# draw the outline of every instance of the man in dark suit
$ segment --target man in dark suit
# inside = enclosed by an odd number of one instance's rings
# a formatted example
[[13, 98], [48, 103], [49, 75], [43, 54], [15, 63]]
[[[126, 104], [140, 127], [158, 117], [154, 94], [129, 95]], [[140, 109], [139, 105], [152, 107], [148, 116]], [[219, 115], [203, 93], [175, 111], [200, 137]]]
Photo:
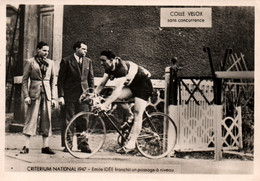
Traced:
[[[61, 128], [62, 140], [62, 146], [65, 146], [65, 135], [64, 135], [66, 127], [71, 119], [74, 115], [81, 111], [86, 111], [88, 108], [86, 104], [80, 104], [79, 99], [84, 90], [91, 87], [94, 88], [94, 76], [92, 63], [91, 59], [86, 57], [87, 49], [87, 45], [83, 41], [79, 41], [74, 44], [73, 48], [75, 53], [66, 57], [61, 60], [59, 73], [58, 78], [58, 99], [59, 103], [62, 107], [63, 111], [62, 109], [61, 113], [65, 114], [61, 116], [63, 117]], [[91, 151], [88, 146], [88, 144], [84, 144], [84, 146], [78, 144], [78, 149], [84, 152], [90, 153]], [[85, 126], [87, 125], [81, 125], [79, 126], [75, 125], [77, 130]], [[87, 124], [83, 120], [82, 124]], [[72, 149], [72, 144], [68, 146]], [[66, 148], [62, 151], [67, 152]], [[82, 131], [81, 129], [76, 131]]]

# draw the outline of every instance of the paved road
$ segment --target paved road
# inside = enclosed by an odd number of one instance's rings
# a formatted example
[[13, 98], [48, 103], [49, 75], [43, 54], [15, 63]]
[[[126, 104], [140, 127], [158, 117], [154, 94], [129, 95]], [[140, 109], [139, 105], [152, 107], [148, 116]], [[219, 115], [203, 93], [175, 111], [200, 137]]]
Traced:
[[54, 135], [50, 140], [50, 147], [53, 148], [56, 153], [55, 155], [49, 155], [41, 154], [41, 136], [32, 137], [31, 144], [30, 153], [26, 155], [19, 154], [19, 149], [21, 149], [23, 145], [23, 138], [21, 134], [6, 134], [5, 153], [5, 172], [19, 172], [23, 171], [28, 172], [40, 171], [65, 172], [100, 172], [127, 173], [131, 172], [138, 173], [155, 173], [180, 174], [252, 174], [254, 162], [252, 161], [246, 161], [235, 159], [230, 160], [226, 159], [221, 161], [208, 160], [204, 159], [190, 159], [167, 157], [169, 158], [158, 159], [154, 160], [145, 158], [141, 156], [127, 155], [123, 155], [117, 154], [106, 149], [102, 150], [92, 157], [88, 159], [77, 159], [73, 157], [68, 153], [64, 153], [59, 145], [60, 145], [60, 135]]

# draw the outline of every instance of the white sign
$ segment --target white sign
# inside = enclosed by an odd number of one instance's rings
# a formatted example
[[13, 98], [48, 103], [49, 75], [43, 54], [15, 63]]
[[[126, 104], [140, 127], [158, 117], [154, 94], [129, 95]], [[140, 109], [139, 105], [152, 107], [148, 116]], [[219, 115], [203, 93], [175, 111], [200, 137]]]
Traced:
[[195, 27], [208, 28], [212, 27], [212, 9], [210, 8], [161, 8], [160, 21], [160, 26], [163, 27]]

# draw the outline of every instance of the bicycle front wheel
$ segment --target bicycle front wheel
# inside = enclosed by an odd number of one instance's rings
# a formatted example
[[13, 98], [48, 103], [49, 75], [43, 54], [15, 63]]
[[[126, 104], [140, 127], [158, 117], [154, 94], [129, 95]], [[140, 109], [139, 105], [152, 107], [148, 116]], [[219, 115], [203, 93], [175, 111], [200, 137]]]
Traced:
[[91, 112], [80, 112], [74, 116], [68, 125], [65, 131], [65, 145], [67, 149], [71, 155], [77, 158], [88, 158], [96, 153], [102, 146], [104, 142], [106, 134], [106, 130], [105, 125], [102, 119], [97, 115]]
[[148, 158], [161, 158], [166, 156], [171, 152], [174, 147], [176, 143], [177, 137], [177, 131], [176, 126], [171, 118], [165, 114], [158, 112], [154, 112], [156, 113], [152, 113], [147, 117], [143, 120], [142, 127], [141, 131], [137, 139], [137, 140], [136, 144], [139, 151], [142, 155]]

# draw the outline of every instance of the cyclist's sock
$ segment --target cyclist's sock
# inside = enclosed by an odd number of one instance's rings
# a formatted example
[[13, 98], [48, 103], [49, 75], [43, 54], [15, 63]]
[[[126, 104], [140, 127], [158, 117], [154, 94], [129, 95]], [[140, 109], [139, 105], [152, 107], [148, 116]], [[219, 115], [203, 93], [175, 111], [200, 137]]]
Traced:
[[135, 140], [134, 142], [132, 138], [130, 138], [130, 139], [124, 147], [127, 149], [135, 149]]

